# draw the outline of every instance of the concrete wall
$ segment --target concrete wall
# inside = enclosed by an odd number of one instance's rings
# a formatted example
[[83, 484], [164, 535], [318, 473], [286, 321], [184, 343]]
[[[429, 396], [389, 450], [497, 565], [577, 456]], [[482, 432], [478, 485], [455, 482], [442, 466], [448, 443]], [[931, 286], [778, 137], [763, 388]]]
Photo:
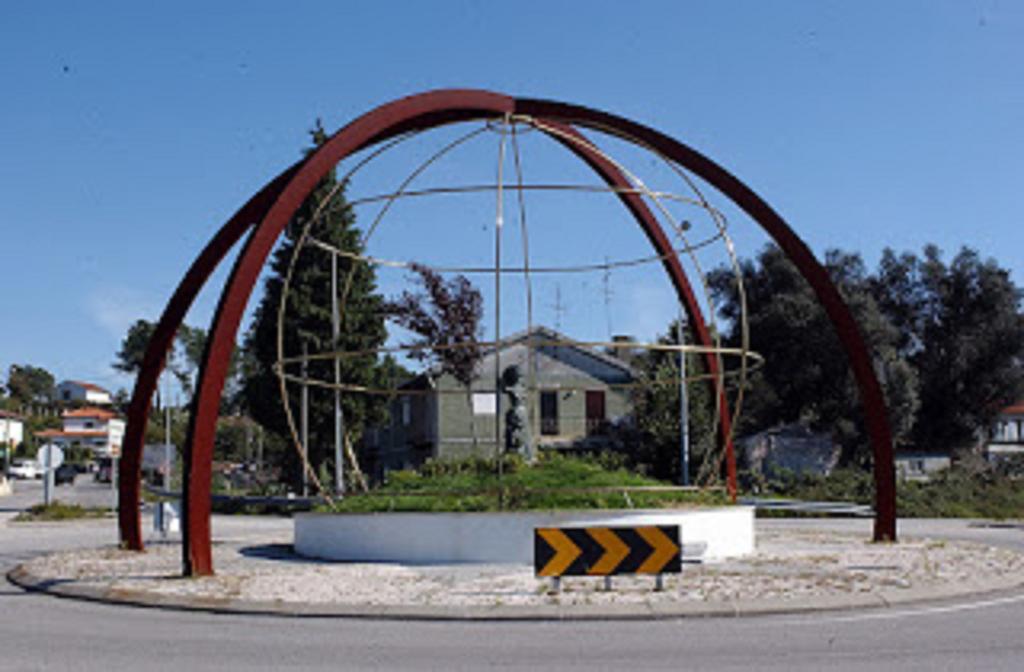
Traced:
[[755, 548], [754, 507], [736, 506], [693, 510], [644, 510], [490, 513], [462, 513], [296, 514], [294, 521], [294, 543], [297, 554], [313, 558], [365, 562], [393, 562], [413, 564], [485, 563], [532, 564], [534, 527], [549, 527], [680, 525], [684, 556], [697, 555], [703, 547], [703, 559], [713, 560], [750, 555]]

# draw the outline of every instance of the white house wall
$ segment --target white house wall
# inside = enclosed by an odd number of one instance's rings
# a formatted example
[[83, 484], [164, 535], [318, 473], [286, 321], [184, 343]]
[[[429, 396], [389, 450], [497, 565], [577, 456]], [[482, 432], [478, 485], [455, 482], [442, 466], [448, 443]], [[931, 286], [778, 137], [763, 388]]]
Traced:
[[0, 418], [0, 444], [11, 446], [18, 446], [24, 441], [24, 427], [21, 421], [5, 418]]
[[85, 392], [85, 400], [87, 403], [106, 404], [111, 404], [111, 398], [109, 393], [86, 389]]
[[63, 422], [63, 429], [67, 432], [94, 431], [101, 431], [106, 432], [108, 425], [107, 421], [96, 418], [82, 418], [77, 417], [73, 418], [65, 418]]

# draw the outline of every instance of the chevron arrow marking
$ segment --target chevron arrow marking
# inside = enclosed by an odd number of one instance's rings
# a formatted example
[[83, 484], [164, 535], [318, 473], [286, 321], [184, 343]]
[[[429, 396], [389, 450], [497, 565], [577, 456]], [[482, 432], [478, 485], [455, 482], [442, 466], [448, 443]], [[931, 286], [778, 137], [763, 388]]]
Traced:
[[538, 576], [561, 576], [580, 555], [582, 551], [576, 544], [571, 541], [567, 535], [557, 528], [537, 528], [537, 532], [551, 548], [555, 550], [555, 554], [542, 569], [538, 572]]
[[597, 562], [588, 569], [588, 575], [609, 575], [613, 573], [621, 562], [630, 554], [630, 548], [618, 535], [608, 528], [591, 528], [587, 530], [590, 536], [604, 549], [604, 553]]
[[635, 572], [639, 574], [660, 574], [664, 568], [680, 551], [678, 544], [657, 527], [637, 527], [636, 531], [652, 548], [652, 552]]

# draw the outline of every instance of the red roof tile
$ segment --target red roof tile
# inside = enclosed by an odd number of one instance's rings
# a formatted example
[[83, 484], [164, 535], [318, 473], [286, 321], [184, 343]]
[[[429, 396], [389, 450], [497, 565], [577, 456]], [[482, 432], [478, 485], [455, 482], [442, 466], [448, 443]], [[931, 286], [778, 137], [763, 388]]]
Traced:
[[999, 412], [1002, 414], [1024, 414], [1024, 399], [1015, 403], [1004, 408]]
[[86, 407], [77, 409], [65, 411], [61, 416], [65, 418], [96, 418], [108, 420], [117, 417], [117, 414], [109, 410], [92, 407]]
[[37, 438], [55, 438], [59, 437], [74, 438], [96, 438], [105, 437], [109, 434], [105, 431], [95, 430], [65, 431], [49, 429], [34, 433]]
[[66, 382], [68, 382], [79, 386], [91, 391], [100, 392], [110, 395], [109, 391], [97, 385], [88, 382], [71, 380]]

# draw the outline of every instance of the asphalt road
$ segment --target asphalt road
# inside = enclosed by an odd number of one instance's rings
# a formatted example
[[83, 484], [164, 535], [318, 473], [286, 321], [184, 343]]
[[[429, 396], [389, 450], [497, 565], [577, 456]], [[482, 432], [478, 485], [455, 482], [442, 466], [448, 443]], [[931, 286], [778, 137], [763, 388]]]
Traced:
[[[546, 670], [748, 670], [1024, 670], [1024, 595], [1007, 595], [906, 609], [733, 619], [705, 619], [653, 622], [440, 623], [408, 621], [344, 620], [218, 615], [110, 606], [29, 594], [7, 583], [0, 585], [0, 670], [257, 670], [306, 669], [453, 670], [488, 668]], [[33, 503], [29, 486], [0, 501], [0, 569], [5, 572], [22, 559], [48, 550], [115, 543], [114, 520], [27, 526], [5, 524], [13, 509]], [[909, 521], [901, 523], [901, 533], [974, 539], [1024, 549], [1024, 530], [1020, 527], [982, 527], [959, 521]], [[239, 533], [253, 525], [287, 528], [289, 521], [277, 519], [216, 518], [214, 536]], [[868, 532], [868, 521], [834, 521], [833, 527]], [[82, 482], [67, 498], [97, 496], [92, 485]], [[821, 525], [821, 521], [771, 521], [771, 525]]]

